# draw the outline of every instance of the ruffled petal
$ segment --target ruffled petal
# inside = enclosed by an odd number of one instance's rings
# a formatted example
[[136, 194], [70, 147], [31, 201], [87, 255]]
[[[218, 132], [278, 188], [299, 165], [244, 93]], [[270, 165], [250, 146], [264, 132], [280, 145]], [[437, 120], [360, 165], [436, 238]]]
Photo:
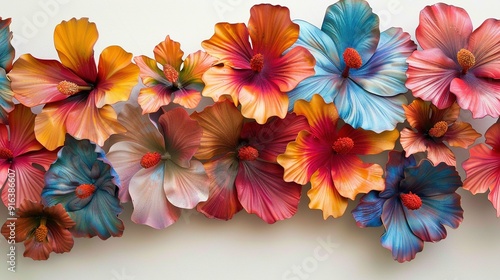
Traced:
[[289, 106], [288, 110], [293, 112], [294, 105], [300, 100], [311, 101], [314, 95], [318, 94], [323, 98], [326, 103], [332, 103], [334, 99], [338, 94], [343, 83], [340, 74], [336, 73], [329, 73], [317, 68], [318, 70], [315, 75], [307, 78], [297, 85], [292, 91], [288, 92], [289, 102]]
[[293, 110], [296, 114], [305, 116], [309, 124], [311, 133], [318, 138], [328, 142], [329, 141], [334, 141], [337, 137], [337, 122], [339, 118], [336, 106], [332, 103], [326, 104], [322, 97], [316, 94], [312, 98], [309, 103], [303, 100], [297, 101]]
[[469, 39], [468, 49], [474, 54], [476, 63], [471, 71], [477, 76], [487, 78], [500, 79], [500, 20], [489, 18], [482, 23], [476, 30], [474, 30]]
[[330, 171], [328, 168], [320, 168], [311, 176], [311, 189], [306, 193], [310, 199], [309, 208], [322, 210], [325, 221], [330, 216], [337, 218], [343, 215], [346, 210], [348, 203], [348, 199], [340, 195], [332, 179]]
[[203, 135], [201, 139], [200, 145], [195, 157], [199, 159], [206, 160], [231, 152], [235, 152], [238, 144], [243, 124], [243, 117], [236, 107], [228, 101], [223, 101], [207, 107], [200, 113], [194, 112], [191, 117], [196, 120], [203, 130]]
[[383, 206], [384, 202], [385, 204], [386, 199], [379, 197], [379, 191], [370, 191], [370, 192], [362, 196], [360, 200], [358, 205], [353, 209], [352, 213], [358, 227], [375, 227], [382, 226], [382, 222], [381, 218]]
[[383, 247], [391, 250], [393, 258], [399, 262], [409, 261], [415, 258], [417, 253], [423, 250], [424, 242], [419, 238], [413, 234], [406, 220], [404, 213], [403, 206], [398, 198], [391, 198], [393, 199], [388, 199], [384, 205], [382, 212], [382, 220], [386, 231], [381, 238], [381, 243]]
[[443, 137], [443, 141], [445, 141], [451, 146], [456, 147], [467, 148], [475, 142], [475, 140], [482, 135], [476, 131], [469, 123], [461, 122], [456, 122], [449, 126], [446, 133]]
[[315, 74], [314, 68], [315, 64], [315, 59], [306, 48], [297, 46], [288, 51], [287, 53], [272, 61], [266, 72], [267, 78], [279, 87], [280, 91], [285, 92], [293, 90], [302, 80]]
[[400, 143], [407, 155], [412, 155], [421, 152], [427, 151], [427, 147], [432, 144], [430, 142], [422, 133], [413, 131], [405, 127], [400, 134]]
[[193, 160], [189, 163], [189, 167], [182, 167], [168, 160], [164, 166], [164, 172], [163, 187], [168, 201], [177, 207], [187, 209], [192, 209], [200, 202], [207, 200], [209, 193], [209, 179], [201, 162]]
[[[48, 233], [47, 238], [54, 253], [61, 253], [70, 252], [73, 247], [74, 243], [73, 235], [70, 231], [65, 228], [61, 228], [61, 226], [57, 224], [47, 220], [47, 225]], [[68, 215], [68, 219], [70, 219]]]
[[197, 206], [197, 210], [210, 218], [215, 218], [225, 220], [232, 219], [233, 215], [240, 211], [242, 207], [239, 201], [235, 185], [235, 182], [239, 166], [233, 155], [228, 155], [216, 160], [203, 164], [209, 177], [209, 196], [207, 202], [202, 202]]
[[395, 143], [399, 136], [398, 130], [396, 129], [389, 131], [384, 131], [380, 133], [376, 133], [372, 131], [360, 129], [354, 129], [349, 125], [343, 125], [339, 132], [339, 137], [348, 137], [352, 139], [354, 143], [354, 145], [349, 153], [353, 154], [362, 155], [377, 154], [382, 152], [386, 150], [391, 150], [395, 147]]
[[445, 55], [443, 51], [439, 49], [430, 49], [426, 50], [416, 50], [407, 60], [409, 66], [406, 73], [408, 77], [406, 83], [406, 87], [411, 90], [413, 95], [424, 100], [430, 101], [439, 108], [443, 109], [452, 105], [456, 98], [454, 94], [450, 92], [450, 85], [455, 78], [458, 77], [460, 69], [457, 63]]
[[399, 122], [405, 121], [404, 111], [402, 105], [408, 103], [404, 95], [400, 95], [389, 97], [383, 97], [369, 93], [350, 79], [345, 79], [339, 93], [333, 101], [338, 109], [339, 115], [345, 122], [356, 128], [362, 128], [366, 130], [372, 130], [378, 133], [387, 130], [393, 130]]
[[34, 130], [35, 116], [29, 108], [19, 104], [15, 105], [15, 109], [9, 115], [8, 119], [10, 130], [10, 147], [15, 157], [29, 152], [42, 150], [43, 146], [36, 140]]
[[118, 46], [111, 46], [104, 49], [101, 54], [99, 59], [98, 76], [98, 82], [94, 91], [92, 92], [94, 96], [96, 105], [99, 109], [105, 105], [110, 105], [120, 101], [127, 101], [131, 93], [133, 87], [137, 84], [138, 80], [139, 70], [138, 66], [131, 62], [132, 54], [127, 52]]
[[367, 91], [374, 94], [382, 96], [393, 96], [401, 93], [405, 93], [409, 90], [404, 86], [407, 78], [406, 73], [408, 66], [406, 60], [416, 49], [415, 43], [411, 40], [410, 35], [399, 28], [390, 28], [380, 34], [380, 40], [377, 49], [371, 58], [361, 68], [350, 70], [349, 76], [359, 85]]
[[462, 182], [460, 177], [454, 166], [450, 166], [444, 163], [436, 164], [435, 166], [428, 160], [422, 160], [418, 166], [412, 167], [407, 167], [405, 170], [405, 178], [400, 183], [400, 192], [411, 192], [416, 194], [422, 198], [445, 194], [450, 194], [455, 192], [458, 188], [462, 186]]
[[15, 56], [15, 51], [11, 43], [12, 37], [12, 33], [10, 30], [11, 18], [2, 19], [0, 16], [0, 67], [2, 68], [7, 72], [11, 71], [13, 61]]
[[[8, 121], [7, 122], [8, 113], [12, 111], [14, 107], [13, 98], [14, 94], [12, 90], [11, 89], [10, 82], [7, 77], [6, 74], [5, 70], [0, 68], [0, 123], [7, 123]], [[0, 45], [1, 47], [1, 42]]]
[[172, 101], [173, 89], [162, 84], [156, 84], [156, 85], [148, 87], [141, 88], [138, 97], [138, 102], [143, 110], [142, 111], [143, 114], [154, 113], [160, 110], [161, 107], [168, 105]]
[[137, 56], [133, 59], [136, 64], [140, 70], [139, 74], [142, 81], [145, 86], [151, 87], [159, 84], [169, 86], [172, 84], [166, 79], [162, 70], [158, 66], [156, 61], [146, 56], [142, 55], [141, 56]]
[[399, 189], [400, 181], [405, 177], [404, 171], [406, 167], [415, 166], [416, 162], [415, 158], [411, 155], [406, 156], [404, 152], [394, 151], [389, 151], [388, 161], [386, 166], [385, 183], [385, 187], [384, 191], [380, 192], [379, 196], [383, 198], [389, 198], [400, 192]]
[[456, 165], [456, 158], [452, 150], [447, 146], [444, 143], [440, 142], [437, 143], [432, 141], [428, 141], [427, 144], [427, 158], [433, 163], [437, 165], [438, 163], [443, 162], [447, 164], [447, 165], [454, 166]]
[[488, 195], [488, 199], [492, 204], [495, 209], [496, 209], [496, 213], [497, 217], [500, 217], [500, 197], [499, 192], [500, 188], [498, 187], [499, 185], [497, 182], [497, 187], [495, 187], [491, 189]]
[[[325, 16], [321, 30], [331, 37], [338, 50], [338, 57], [341, 57], [346, 48], [354, 48], [360, 54], [363, 63], [366, 63], [372, 56], [376, 50], [380, 38], [379, 19], [377, 15], [373, 13], [369, 5], [366, 1], [340, 1], [327, 8]], [[345, 62], [341, 58], [340, 70], [345, 68]]]
[[162, 185], [164, 176], [164, 167], [162, 165], [155, 168], [143, 169], [136, 173], [131, 180], [129, 190], [134, 208], [131, 219], [134, 223], [140, 224], [144, 224], [157, 229], [165, 228], [171, 225], [177, 221], [181, 213], [180, 209], [172, 205], [167, 199]]
[[34, 260], [46, 260], [50, 257], [49, 256], [52, 251], [52, 247], [50, 242], [46, 241], [42, 242], [37, 242], [34, 237], [31, 237], [24, 242], [25, 250], [23, 254], [24, 257], [28, 257], [33, 259]]
[[496, 123], [486, 130], [485, 135], [485, 143], [489, 145], [495, 150], [500, 150], [500, 124]]
[[249, 70], [236, 70], [226, 66], [217, 65], [208, 69], [202, 77], [205, 86], [202, 92], [203, 96], [212, 98], [216, 102], [222, 100], [221, 96], [229, 95], [235, 106], [237, 106], [239, 101], [238, 102], [239, 93], [242, 87], [252, 74], [253, 71]]
[[56, 26], [54, 33], [54, 44], [62, 64], [70, 69], [80, 77], [90, 83], [95, 82], [97, 74], [93, 48], [98, 38], [98, 32], [95, 23], [89, 22], [88, 18], [77, 19], [73, 18], [71, 20], [63, 22]]
[[457, 78], [452, 81], [450, 87], [451, 92], [456, 95], [457, 101], [461, 108], [471, 111], [473, 118], [482, 118], [487, 115], [496, 118], [500, 116], [500, 79], [497, 80], [488, 78], [480, 78], [470, 74], [461, 77], [461, 79]]
[[469, 149], [470, 157], [461, 164], [466, 174], [466, 178], [463, 184], [463, 188], [470, 191], [472, 194], [483, 193], [489, 189], [491, 190], [500, 188], [500, 154], [490, 149], [484, 144], [479, 144]]
[[182, 108], [175, 108], [162, 114], [158, 121], [160, 126], [160, 130], [163, 134], [166, 148], [171, 160], [180, 166], [186, 168], [190, 167], [190, 163], [192, 158], [198, 149], [203, 132], [203, 128], [195, 120], [191, 119], [186, 111]]
[[180, 43], [170, 39], [170, 35], [167, 35], [164, 41], [155, 46], [154, 52], [155, 60], [163, 66], [168, 64], [178, 71], [179, 71], [182, 63], [182, 58], [184, 54], [180, 47]]
[[238, 172], [235, 183], [239, 200], [244, 209], [249, 213], [255, 214], [269, 224], [292, 217], [296, 213], [301, 194], [301, 186], [292, 182], [283, 182], [283, 168], [276, 164], [257, 160], [249, 162], [240, 162]]
[[[436, 110], [431, 110], [430, 102], [426, 102], [419, 98], [415, 98], [410, 105], [403, 105], [403, 106], [407, 120], [411, 127], [415, 129], [419, 132], [423, 132], [429, 129], [433, 124], [430, 117], [434, 117], [434, 111]], [[440, 119], [435, 122], [443, 120]]]
[[423, 49], [439, 48], [448, 58], [456, 58], [458, 51], [467, 46], [468, 40], [473, 30], [472, 22], [467, 12], [462, 8], [440, 3], [438, 3], [431, 6], [427, 6], [420, 12], [419, 25], [416, 30], [416, 39]]

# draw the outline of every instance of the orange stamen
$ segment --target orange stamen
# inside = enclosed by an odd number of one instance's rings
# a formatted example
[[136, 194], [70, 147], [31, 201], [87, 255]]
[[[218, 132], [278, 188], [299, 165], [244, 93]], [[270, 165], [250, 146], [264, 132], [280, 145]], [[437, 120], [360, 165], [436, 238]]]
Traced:
[[346, 48], [343, 54], [343, 58], [346, 65], [346, 66], [342, 74], [343, 77], [346, 78], [349, 76], [349, 71], [351, 68], [354, 69], [359, 69], [362, 65], [362, 59], [359, 53], [353, 48]]
[[64, 80], [64, 81], [59, 82], [57, 86], [58, 91], [65, 95], [71, 96], [81, 91], [87, 90], [91, 90], [93, 88], [90, 86], [80, 86], [72, 82]]
[[251, 58], [250, 62], [250, 66], [252, 70], [256, 72], [260, 72], [263, 69], [264, 65], [264, 57], [262, 54], [258, 53]]
[[350, 152], [354, 145], [354, 141], [351, 138], [347, 137], [342, 137], [340, 138], [339, 138], [333, 143], [332, 148], [337, 154], [346, 154]]
[[167, 64], [163, 66], [163, 72], [167, 80], [173, 84], [177, 82], [179, 76], [179, 72], [172, 66], [168, 64]]
[[409, 193], [405, 194], [406, 193], [401, 193], [400, 196], [402, 203], [404, 206], [411, 210], [415, 210], [419, 209], [422, 205], [422, 201], [420, 197], [410, 191]]
[[140, 165], [144, 168], [149, 168], [154, 166], [160, 162], [161, 158], [161, 154], [157, 152], [148, 152], [141, 158]]
[[94, 185], [90, 184], [80, 184], [75, 190], [76, 196], [80, 199], [84, 199], [90, 196], [95, 192], [96, 188]]
[[429, 130], [428, 134], [432, 137], [438, 138], [444, 136], [448, 129], [448, 123], [445, 121], [439, 121]]
[[238, 149], [238, 157], [240, 160], [251, 161], [255, 160], [258, 158], [259, 154], [258, 150], [251, 146], [244, 146]]
[[35, 239], [37, 242], [42, 243], [46, 240], [48, 232], [48, 228], [46, 226], [46, 219], [47, 218], [43, 217], [40, 222], [40, 223], [39, 227], [35, 230]]
[[475, 65], [476, 59], [475, 61], [475, 56], [469, 50], [465, 49], [460, 49], [457, 54], [457, 60], [460, 65], [462, 68], [462, 73], [465, 74], [466, 74], [469, 69]]

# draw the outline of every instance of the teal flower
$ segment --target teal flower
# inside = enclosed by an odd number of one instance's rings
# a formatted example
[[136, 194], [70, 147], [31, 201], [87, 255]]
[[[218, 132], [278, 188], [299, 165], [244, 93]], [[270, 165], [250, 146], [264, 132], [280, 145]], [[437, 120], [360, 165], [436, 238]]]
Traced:
[[6, 74], [11, 70], [13, 61], [15, 54], [14, 48], [11, 44], [12, 34], [9, 27], [11, 22], [10, 18], [5, 19], [3, 20], [0, 16], [0, 123], [7, 123], [7, 114], [14, 109], [14, 105], [12, 101], [13, 93], [10, 86], [10, 82], [7, 78]]

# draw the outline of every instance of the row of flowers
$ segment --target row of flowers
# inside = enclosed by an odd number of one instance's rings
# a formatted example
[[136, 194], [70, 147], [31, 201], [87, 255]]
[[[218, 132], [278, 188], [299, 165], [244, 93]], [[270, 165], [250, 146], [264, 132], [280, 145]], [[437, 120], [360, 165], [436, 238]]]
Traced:
[[[321, 210], [324, 218], [343, 216], [350, 201], [363, 194], [352, 213], [359, 227], [385, 227], [381, 242], [398, 262], [410, 261], [422, 250], [424, 242], [436, 242], [446, 237], [446, 226], [456, 229], [464, 218], [457, 189], [463, 187], [474, 194], [489, 191], [489, 199], [500, 216], [500, 151], [500, 123], [492, 125], [485, 134], [486, 143], [470, 147], [470, 158], [463, 163], [467, 178], [462, 182], [456, 168], [456, 159], [449, 146], [468, 148], [481, 136], [470, 124], [458, 121], [461, 109], [471, 111], [474, 118], [500, 116], [500, 21], [490, 18], [474, 31], [466, 10], [441, 3], [423, 8], [416, 32], [419, 50], [409, 34], [398, 28], [379, 31], [379, 19], [367, 2], [360, 0], [341, 0], [327, 8], [321, 29], [302, 20], [292, 21], [287, 7], [262, 4], [251, 7], [249, 23], [216, 23], [214, 36], [200, 43], [204, 49], [185, 56], [179, 43], [168, 37], [154, 48], [154, 59], [144, 55], [134, 57], [117, 45], [104, 48], [96, 64], [93, 47], [98, 37], [97, 26], [86, 18], [64, 21], [55, 27], [54, 42], [60, 60], [39, 59], [25, 53], [14, 61], [14, 50], [11, 45], [10, 18], [0, 21], [0, 182], [8, 182], [10, 171], [15, 174], [16, 194], [3, 183], [2, 200], [6, 207], [17, 212], [16, 241], [25, 243], [25, 256], [38, 260], [48, 259], [50, 252], [69, 252], [73, 246], [73, 237], [98, 237], [102, 239], [121, 236], [125, 228], [120, 216], [123, 203], [131, 202], [133, 206], [131, 221], [158, 229], [166, 228], [179, 218], [182, 209], [196, 209], [209, 218], [228, 220], [243, 209], [270, 223], [290, 218], [296, 213], [303, 186], [309, 184], [309, 208]], [[386, 168], [366, 159], [389, 150]], [[214, 103], [190, 115], [186, 109], [198, 108], [202, 97], [210, 97]], [[143, 83], [136, 100], [129, 97], [140, 78]], [[10, 229], [5, 222], [1, 233], [9, 239]], [[124, 101], [122, 109], [117, 112], [113, 105]], [[406, 126], [399, 131], [396, 126], [404, 121]], [[397, 151], [398, 139], [403, 151]]]

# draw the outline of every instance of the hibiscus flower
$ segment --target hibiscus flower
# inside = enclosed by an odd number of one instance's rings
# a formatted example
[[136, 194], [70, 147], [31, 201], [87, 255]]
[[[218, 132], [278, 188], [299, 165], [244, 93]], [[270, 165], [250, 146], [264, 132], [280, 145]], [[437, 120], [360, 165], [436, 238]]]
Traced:
[[10, 30], [11, 18], [3, 19], [0, 16], [0, 123], [7, 123], [7, 114], [14, 109], [14, 105], [12, 101], [13, 93], [10, 86], [10, 82], [7, 78], [7, 73], [12, 69], [12, 63], [14, 59], [15, 53], [14, 49], [11, 43], [12, 37], [12, 33]]

